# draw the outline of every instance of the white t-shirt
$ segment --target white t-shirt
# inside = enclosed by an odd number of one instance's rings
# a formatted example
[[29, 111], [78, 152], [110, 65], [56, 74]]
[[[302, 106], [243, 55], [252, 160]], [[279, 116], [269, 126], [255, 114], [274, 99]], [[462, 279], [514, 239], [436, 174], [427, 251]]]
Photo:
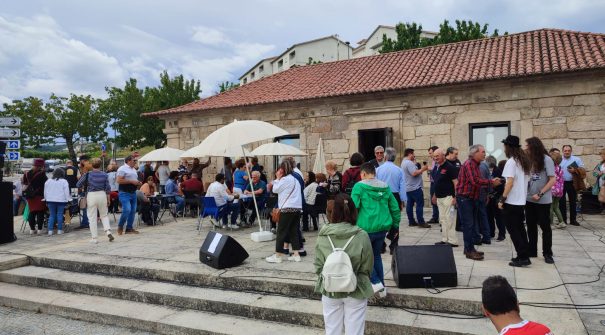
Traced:
[[513, 158], [509, 158], [506, 163], [502, 175], [505, 178], [514, 178], [513, 186], [507, 197], [505, 203], [512, 205], [525, 205], [527, 196], [529, 176], [525, 174], [520, 164], [517, 163]]
[[160, 165], [162, 166], [159, 166], [157, 171], [158, 175], [159, 183], [161, 185], [166, 185], [166, 183], [169, 178], [170, 172], [171, 172], [168, 166], [164, 165]]

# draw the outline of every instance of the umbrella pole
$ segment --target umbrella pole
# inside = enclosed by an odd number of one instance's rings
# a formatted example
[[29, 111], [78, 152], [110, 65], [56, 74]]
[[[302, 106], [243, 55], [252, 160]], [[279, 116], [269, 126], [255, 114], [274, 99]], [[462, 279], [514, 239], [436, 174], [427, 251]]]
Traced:
[[248, 178], [250, 187], [251, 187], [252, 195], [253, 200], [256, 213], [259, 223], [259, 232], [263, 232], [262, 226], [261, 217], [260, 217], [257, 203], [253, 187], [252, 179], [250, 171], [249, 166], [246, 161], [247, 161], [246, 152], [245, 154], [244, 146], [240, 146], [242, 147], [242, 151], [245, 159]]

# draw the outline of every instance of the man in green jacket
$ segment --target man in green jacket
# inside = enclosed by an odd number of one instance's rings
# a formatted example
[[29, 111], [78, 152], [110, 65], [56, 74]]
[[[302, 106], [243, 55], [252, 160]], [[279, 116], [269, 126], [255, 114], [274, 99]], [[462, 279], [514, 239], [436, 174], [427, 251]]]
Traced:
[[386, 289], [384, 285], [384, 276], [383, 265], [381, 257], [381, 249], [383, 245], [386, 234], [392, 228], [399, 231], [400, 216], [400, 212], [398, 204], [389, 187], [387, 184], [375, 178], [375, 167], [370, 163], [364, 163], [361, 167], [361, 181], [356, 183], [352, 191], [351, 197], [358, 211], [358, 215], [357, 226], [367, 232], [371, 242], [374, 256], [374, 264], [372, 273], [370, 278], [374, 292], [378, 292], [381, 297], [386, 296]]

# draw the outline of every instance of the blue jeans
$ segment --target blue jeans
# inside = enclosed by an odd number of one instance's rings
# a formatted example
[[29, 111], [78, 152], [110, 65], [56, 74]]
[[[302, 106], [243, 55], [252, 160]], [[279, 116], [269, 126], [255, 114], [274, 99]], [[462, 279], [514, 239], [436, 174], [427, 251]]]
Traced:
[[21, 202], [25, 202], [24, 201], [23, 197], [19, 197], [18, 199], [14, 198], [13, 199], [13, 216], [17, 216], [19, 211], [19, 209]]
[[463, 232], [464, 248], [464, 252], [468, 252], [475, 251], [474, 243], [475, 229], [476, 207], [477, 201], [466, 197], [460, 197], [460, 196], [456, 199], [458, 207], [458, 212], [460, 216], [460, 222], [462, 226]]
[[[431, 218], [437, 221], [439, 221], [439, 210], [437, 205], [433, 204], [432, 205], [432, 201], [431, 200], [432, 207], [432, 216]], [[430, 198], [432, 199], [433, 196], [435, 192], [434, 189], [434, 182], [431, 182], [430, 185]]]
[[487, 213], [487, 205], [485, 201], [477, 200], [477, 223], [478, 229], [481, 233], [483, 242], [490, 242], [491, 236], [490, 228]]
[[380, 232], [370, 233], [368, 235], [370, 239], [374, 256], [374, 264], [372, 272], [370, 278], [372, 284], [382, 283], [384, 286], [384, 273], [382, 260], [381, 255], [382, 248], [387, 231]]
[[227, 225], [228, 223], [228, 219], [230, 213], [231, 215], [231, 224], [235, 225], [236, 223], [237, 217], [240, 211], [239, 203], [228, 203], [224, 205], [219, 207], [218, 206], [219, 212], [219, 216], [222, 220], [223, 225]]
[[124, 224], [127, 223], [126, 229], [132, 229], [134, 221], [136, 215], [137, 201], [136, 193], [120, 192], [118, 197], [122, 206], [122, 213], [118, 225], [119, 228], [123, 228]]
[[47, 202], [47, 207], [49, 208], [50, 214], [48, 221], [48, 230], [52, 232], [53, 228], [56, 221], [58, 230], [63, 230], [64, 212], [66, 204], [59, 202]]
[[[423, 215], [424, 199], [422, 187], [418, 189], [410, 192], [406, 192], [408, 200], [406, 204], [406, 210], [408, 221], [410, 225], [415, 225], [416, 223], [420, 224], [424, 224], [425, 222]], [[413, 212], [414, 208], [414, 204], [416, 204], [416, 213], [417, 221], [414, 220]]]
[[184, 197], [177, 195], [175, 195], [174, 198], [175, 198], [176, 206], [176, 211], [178, 212], [182, 212], [184, 209], [185, 204], [185, 200]]

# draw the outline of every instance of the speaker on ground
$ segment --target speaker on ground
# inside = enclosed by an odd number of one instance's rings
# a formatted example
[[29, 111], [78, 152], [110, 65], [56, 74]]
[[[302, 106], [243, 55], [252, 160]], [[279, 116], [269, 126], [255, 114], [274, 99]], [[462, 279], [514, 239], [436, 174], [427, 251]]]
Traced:
[[13, 182], [0, 182], [0, 244], [12, 242], [16, 240], [14, 232], [13, 204], [13, 198], [12, 194], [13, 190]]
[[452, 247], [448, 245], [420, 245], [416, 246], [398, 246], [393, 254], [392, 263], [392, 271], [395, 282], [399, 288], [453, 287], [457, 286], [457, 272]]
[[200, 261], [214, 268], [220, 269], [232, 267], [239, 265], [250, 256], [243, 247], [234, 239], [230, 236], [218, 233], [219, 232], [209, 231], [200, 249], [199, 253]]

